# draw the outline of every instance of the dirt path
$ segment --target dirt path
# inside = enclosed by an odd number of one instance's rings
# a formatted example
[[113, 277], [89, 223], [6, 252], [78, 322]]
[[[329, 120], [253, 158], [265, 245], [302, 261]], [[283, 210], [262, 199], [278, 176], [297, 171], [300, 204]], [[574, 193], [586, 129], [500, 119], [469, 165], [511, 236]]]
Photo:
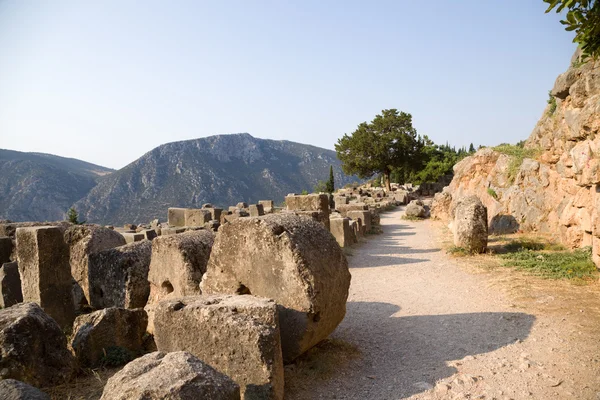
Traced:
[[381, 223], [385, 233], [370, 238], [352, 250], [348, 258], [351, 268], [352, 280], [346, 318], [329, 340], [286, 369], [286, 399], [293, 399], [552, 399], [600, 399], [600, 291], [597, 284], [578, 288], [567, 282], [544, 281], [505, 269], [486, 271], [450, 257], [441, 248], [440, 224], [432, 221], [414, 222], [402, 220], [400, 210], [382, 215]]

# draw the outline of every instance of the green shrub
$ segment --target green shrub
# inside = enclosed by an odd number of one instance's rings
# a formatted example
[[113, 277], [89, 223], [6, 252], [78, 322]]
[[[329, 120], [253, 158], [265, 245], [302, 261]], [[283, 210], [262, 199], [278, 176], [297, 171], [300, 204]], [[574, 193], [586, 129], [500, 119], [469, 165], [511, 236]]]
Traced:
[[556, 99], [551, 93], [551, 91], [548, 92], [549, 97], [547, 101], [547, 102], [550, 106], [550, 108], [548, 110], [548, 115], [551, 116], [553, 115], [556, 110], [557, 106]]
[[122, 347], [116, 346], [110, 346], [104, 350], [104, 355], [101, 360], [101, 364], [105, 366], [118, 366], [126, 364], [134, 358], [130, 351]]
[[519, 270], [523, 270], [540, 277], [552, 279], [590, 279], [595, 278], [598, 274], [596, 267], [592, 260], [592, 251], [590, 247], [571, 251], [548, 252], [529, 250], [525, 249], [500, 256], [503, 260], [503, 266], [514, 267]]
[[514, 145], [504, 143], [492, 148], [498, 152], [510, 156], [510, 161], [507, 172], [509, 181], [512, 183], [515, 179], [518, 172], [525, 158], [530, 158], [535, 159], [540, 153], [540, 148], [526, 148]]
[[497, 194], [493, 188], [487, 188], [487, 193], [492, 197], [497, 200], [498, 199], [498, 195]]
[[308, 195], [309, 194], [307, 190], [302, 190], [301, 194], [304, 195]]

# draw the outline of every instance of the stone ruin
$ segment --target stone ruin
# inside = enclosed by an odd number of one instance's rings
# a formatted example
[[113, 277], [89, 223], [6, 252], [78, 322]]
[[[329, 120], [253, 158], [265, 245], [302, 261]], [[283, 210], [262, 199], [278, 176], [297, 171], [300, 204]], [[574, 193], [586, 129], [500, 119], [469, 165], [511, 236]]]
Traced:
[[150, 393], [158, 399], [166, 393], [204, 393], [215, 399], [245, 398], [284, 399], [283, 365], [292, 361], [329, 336], [344, 318], [350, 282], [348, 265], [341, 247], [351, 246], [377, 226], [379, 213], [399, 203], [396, 194], [375, 193], [365, 188], [356, 193], [347, 190], [334, 196], [319, 194], [286, 196], [286, 209], [277, 208], [270, 199], [251, 204], [242, 202], [226, 210], [206, 204], [200, 209], [169, 208], [167, 221], [119, 227], [58, 223], [0, 223], [0, 354], [0, 397], [12, 392], [46, 396], [35, 387], [56, 386], [73, 380], [79, 367], [96, 368], [114, 357], [134, 360], [108, 381], [102, 399], [132, 399]]

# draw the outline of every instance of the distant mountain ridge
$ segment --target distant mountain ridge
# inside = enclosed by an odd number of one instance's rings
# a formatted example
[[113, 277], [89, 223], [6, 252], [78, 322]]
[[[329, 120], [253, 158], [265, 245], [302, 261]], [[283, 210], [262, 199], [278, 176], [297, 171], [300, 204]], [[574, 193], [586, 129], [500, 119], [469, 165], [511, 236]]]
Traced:
[[0, 149], [0, 219], [8, 219], [16, 221], [33, 220], [62, 220], [69, 207], [75, 202], [85, 196], [98, 182], [104, 176], [110, 173], [114, 170], [79, 160], [41, 153], [29, 153]]
[[337, 187], [357, 180], [342, 173], [340, 162], [333, 151], [294, 142], [259, 139], [246, 133], [214, 136], [170, 143], [159, 146], [132, 163], [105, 178], [75, 205], [83, 217], [91, 222], [120, 224], [128, 222], [147, 222], [156, 217], [165, 221], [168, 207], [200, 207], [204, 203], [211, 203], [223, 207], [234, 205], [240, 201], [253, 202], [263, 199], [272, 199], [279, 202], [289, 193], [312, 189], [319, 180], [326, 180], [329, 175], [329, 165], [333, 166]]
[[81, 219], [96, 223], [119, 225], [128, 222], [148, 222], [154, 218], [165, 220], [168, 207], [199, 207], [206, 202], [225, 207], [242, 201], [253, 202], [264, 199], [272, 199], [280, 203], [289, 192], [311, 191], [318, 181], [328, 179], [330, 164], [334, 169], [336, 188], [357, 180], [357, 177], [343, 175], [340, 162], [333, 151], [299, 143], [255, 138], [247, 133], [214, 136], [170, 143], [159, 146], [118, 171], [78, 160], [39, 153], [26, 153], [0, 149], [0, 219], [10, 219], [14, 221], [37, 220], [62, 220], [68, 207], [75, 205]]

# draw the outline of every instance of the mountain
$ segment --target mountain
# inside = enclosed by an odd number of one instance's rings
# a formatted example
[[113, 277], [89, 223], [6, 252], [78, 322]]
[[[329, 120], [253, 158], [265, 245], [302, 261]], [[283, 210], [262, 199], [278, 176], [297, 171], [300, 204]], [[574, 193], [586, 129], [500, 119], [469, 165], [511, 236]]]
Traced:
[[340, 187], [358, 179], [342, 174], [340, 163], [334, 151], [292, 142], [258, 139], [246, 133], [221, 135], [198, 139], [170, 143], [159, 146], [122, 169], [107, 176], [82, 199], [75, 204], [81, 216], [89, 222], [119, 224], [130, 222], [148, 222], [155, 217], [165, 221], [168, 207], [200, 207], [204, 202], [225, 208], [241, 201], [254, 202], [268, 198], [280, 203], [287, 194], [304, 190], [312, 191], [318, 180], [326, 180], [329, 176], [329, 167], [333, 164], [336, 186]]
[[16, 221], [47, 220], [62, 220], [67, 210], [75, 202], [85, 196], [98, 182], [101, 177], [110, 174], [113, 170], [76, 159], [59, 157], [54, 155], [39, 153], [27, 153], [0, 149], [0, 219], [8, 219]]

